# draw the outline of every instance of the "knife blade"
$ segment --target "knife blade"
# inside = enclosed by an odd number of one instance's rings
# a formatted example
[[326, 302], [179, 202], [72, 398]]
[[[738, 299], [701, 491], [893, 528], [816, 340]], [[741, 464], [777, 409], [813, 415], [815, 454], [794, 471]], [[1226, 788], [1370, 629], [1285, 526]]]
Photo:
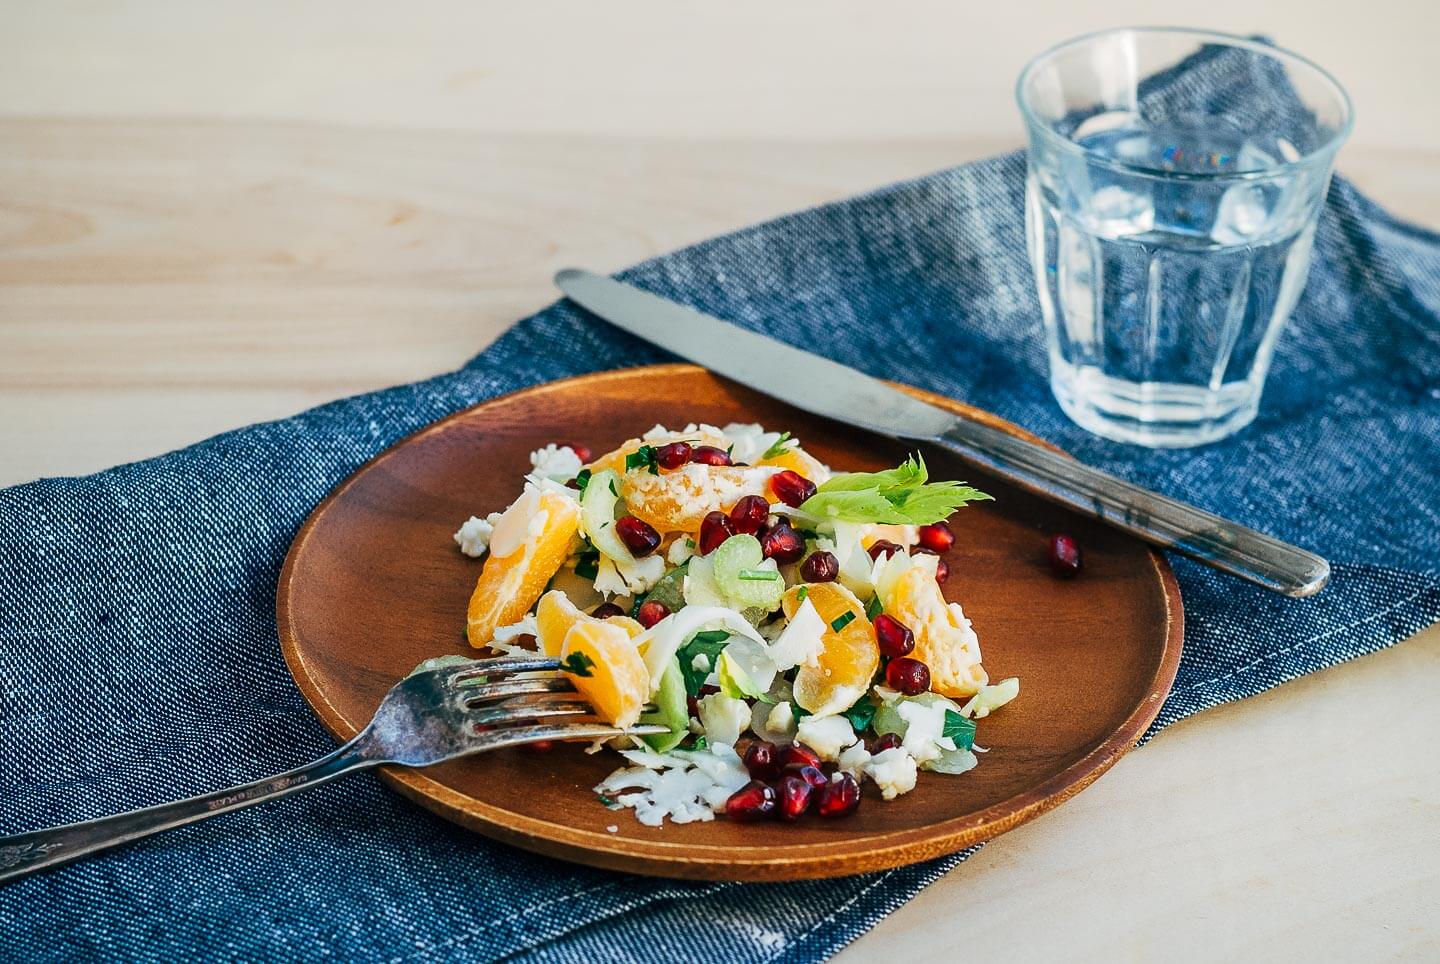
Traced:
[[1270, 536], [1144, 488], [1013, 435], [926, 403], [857, 370], [607, 277], [569, 267], [558, 272], [554, 282], [571, 300], [612, 324], [721, 375], [809, 412], [898, 439], [937, 445], [1029, 491], [1147, 541], [1282, 594], [1299, 597], [1315, 594], [1328, 582], [1329, 566], [1324, 558]]

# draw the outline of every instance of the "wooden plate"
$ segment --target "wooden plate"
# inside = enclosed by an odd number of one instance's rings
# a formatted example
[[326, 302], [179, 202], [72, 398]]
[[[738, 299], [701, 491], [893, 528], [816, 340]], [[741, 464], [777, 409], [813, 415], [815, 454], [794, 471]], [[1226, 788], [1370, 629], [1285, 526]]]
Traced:
[[[624, 761], [611, 752], [588, 757], [572, 744], [541, 756], [510, 749], [423, 770], [385, 769], [382, 779], [421, 805], [487, 836], [547, 855], [628, 872], [700, 879], [775, 880], [844, 875], [922, 861], [991, 838], [1052, 808], [1093, 781], [1132, 746], [1157, 713], [1176, 675], [1184, 630], [1180, 594], [1165, 560], [1137, 541], [1053, 507], [935, 451], [925, 453], [934, 477], [970, 480], [997, 498], [960, 511], [946, 592], [974, 620], [991, 678], [1021, 677], [1021, 697], [979, 725], [979, 743], [989, 748], [977, 769], [958, 777], [923, 773], [914, 792], [886, 804], [868, 783], [860, 811], [845, 819], [740, 825], [725, 820], [653, 829], [599, 804], [591, 788]], [[601, 373], [543, 385], [487, 402], [438, 422], [382, 453], [337, 488], [314, 512], [296, 537], [281, 575], [277, 601], [279, 634], [288, 665], [308, 701], [337, 739], [348, 740], [368, 721], [386, 690], [426, 657], [471, 652], [462, 637], [466, 605], [481, 564], [458, 553], [451, 535], [465, 518], [504, 508], [518, 494], [530, 451], [553, 441], [578, 441], [602, 452], [656, 424], [752, 422], [791, 430], [809, 449], [837, 469], [874, 470], [895, 465], [905, 455], [903, 446], [817, 418], [688, 365], [668, 365]], [[1085, 573], [1069, 582], [1051, 576], [1045, 558], [1046, 535], [1059, 529], [1074, 533], [1085, 553]], [[917, 396], [1024, 436], [1016, 426], [943, 398], [914, 390]]]

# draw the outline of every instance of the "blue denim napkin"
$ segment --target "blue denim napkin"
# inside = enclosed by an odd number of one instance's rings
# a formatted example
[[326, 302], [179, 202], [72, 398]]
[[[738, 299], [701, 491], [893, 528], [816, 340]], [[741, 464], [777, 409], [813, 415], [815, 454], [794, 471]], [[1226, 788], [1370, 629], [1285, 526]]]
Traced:
[[[1187, 614], [1186, 658], [1157, 725], [1397, 642], [1440, 616], [1440, 323], [1440, 236], [1398, 222], [1337, 179], [1318, 234], [1310, 283], [1279, 348], [1258, 422], [1232, 440], [1193, 452], [1145, 452], [1089, 437], [1062, 418], [1048, 392], [1038, 310], [1022, 237], [1023, 156], [1015, 154], [947, 171], [722, 237], [626, 271], [627, 280], [883, 376], [893, 376], [995, 410], [1090, 462], [1322, 552], [1336, 564], [1332, 586], [1311, 601], [1284, 600], [1177, 559]], [[457, 373], [334, 403], [286, 420], [228, 433], [167, 456], [78, 479], [49, 479], [0, 491], [0, 834], [84, 819], [259, 778], [315, 758], [333, 746], [287, 676], [276, 639], [272, 598], [288, 541], [317, 501], [368, 458], [429, 421], [497, 394], [564, 375], [662, 360], [661, 353], [561, 303], [521, 322]], [[865, 876], [787, 885], [689, 884], [611, 874], [531, 856], [446, 824], [361, 775], [267, 806], [227, 816], [0, 888], [4, 956], [37, 961], [91, 958], [244, 960], [334, 957], [343, 960], [816, 961], [833, 953], [965, 856]], [[1180, 77], [1192, 89], [1214, 91], [1227, 80], [1200, 67]]]

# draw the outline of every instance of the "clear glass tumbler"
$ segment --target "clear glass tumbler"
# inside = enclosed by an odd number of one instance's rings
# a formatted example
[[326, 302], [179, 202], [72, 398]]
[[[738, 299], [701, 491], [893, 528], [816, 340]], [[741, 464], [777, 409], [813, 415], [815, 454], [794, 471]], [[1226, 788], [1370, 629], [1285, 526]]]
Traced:
[[1060, 44], [1031, 62], [1018, 79], [1017, 98], [1028, 129], [1027, 239], [1047, 332], [1052, 390], [1066, 414], [1085, 429], [1109, 438], [1154, 447], [1187, 447], [1227, 437], [1254, 419], [1275, 343], [1304, 286], [1312, 241], [1337, 151], [1351, 129], [1353, 112], [1345, 92], [1329, 74], [1296, 54], [1239, 37], [1178, 29], [1125, 28], [1096, 33]]

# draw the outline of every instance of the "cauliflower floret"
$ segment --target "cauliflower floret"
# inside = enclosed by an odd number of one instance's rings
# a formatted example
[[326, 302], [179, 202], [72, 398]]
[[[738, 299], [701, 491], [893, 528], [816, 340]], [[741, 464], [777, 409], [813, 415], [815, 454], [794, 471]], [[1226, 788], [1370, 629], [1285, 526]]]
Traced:
[[913, 789], [916, 784], [917, 774], [917, 766], [915, 760], [901, 747], [893, 747], [873, 756], [863, 767], [864, 773], [880, 788], [883, 799], [890, 800]]
[[867, 749], [863, 740], [857, 740], [854, 744], [842, 751], [836, 761], [839, 770], [848, 771], [857, 776], [862, 773], [864, 768], [871, 760], [872, 756]]
[[675, 539], [666, 554], [667, 561], [673, 566], [677, 566], [683, 563], [695, 555], [696, 546], [694, 539], [687, 537]]
[[733, 746], [751, 721], [751, 708], [745, 700], [731, 697], [717, 692], [699, 700], [699, 715], [708, 742], [713, 745], [724, 745]]
[[454, 535], [455, 541], [465, 555], [478, 558], [488, 550], [495, 523], [501, 518], [501, 513], [493, 512], [484, 519], [471, 516]]
[[665, 560], [659, 556], [651, 555], [630, 563], [619, 563], [603, 555], [599, 559], [594, 587], [597, 591], [611, 595], [630, 596], [646, 592], [663, 577], [665, 570]]
[[570, 446], [557, 446], [553, 443], [531, 453], [529, 458], [533, 468], [532, 474], [538, 478], [544, 478], [562, 482], [576, 477], [582, 467], [582, 461]]
[[765, 452], [779, 440], [781, 432], [767, 432], [759, 423], [729, 423], [721, 430], [724, 436], [732, 444], [732, 458], [737, 462], [753, 464], [763, 458]]
[[855, 733], [848, 719], [839, 715], [820, 717], [809, 716], [801, 719], [797, 728], [797, 740], [811, 747], [823, 760], [834, 761], [841, 751], [855, 740]]

